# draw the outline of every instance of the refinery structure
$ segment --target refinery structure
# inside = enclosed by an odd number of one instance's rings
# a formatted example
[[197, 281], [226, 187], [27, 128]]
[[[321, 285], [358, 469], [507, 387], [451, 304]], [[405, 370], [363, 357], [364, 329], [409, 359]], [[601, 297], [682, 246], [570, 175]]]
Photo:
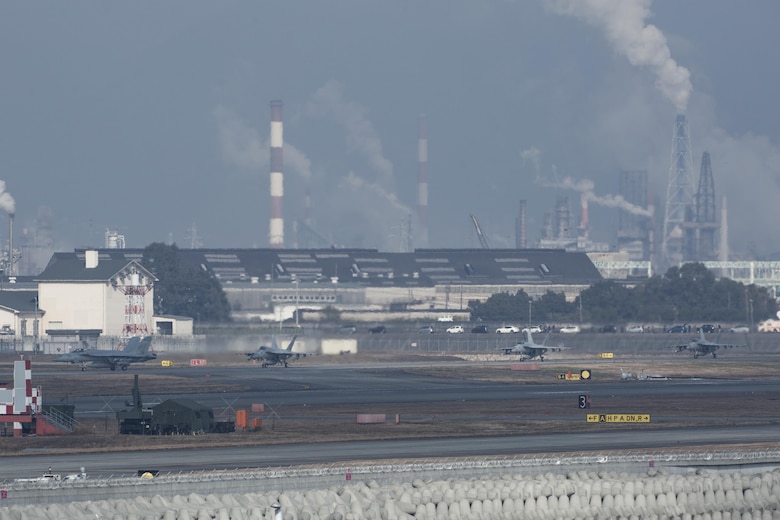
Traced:
[[[744, 258], [734, 259], [729, 256], [726, 196], [717, 199], [713, 162], [708, 150], [697, 156], [692, 151], [688, 119], [681, 113], [674, 120], [668, 175], [643, 169], [626, 169], [614, 173], [617, 195], [596, 195], [594, 183], [586, 179], [564, 179], [548, 186], [560, 189], [550, 208], [541, 218], [529, 217], [527, 200], [519, 200], [514, 219], [514, 245], [516, 249], [560, 250], [587, 254], [606, 278], [642, 277], [664, 272], [670, 267], [689, 262], [703, 262], [723, 275], [748, 283], [777, 286], [775, 272], [779, 270], [775, 263]], [[313, 222], [311, 186], [305, 186], [302, 214], [285, 222], [282, 100], [270, 101], [270, 131], [268, 247], [272, 249], [337, 249], [350, 246], [337, 245]], [[419, 115], [417, 125], [417, 165], [416, 214], [406, 215], [393, 231], [399, 245], [397, 252], [407, 253], [429, 248], [428, 209], [429, 197], [428, 132], [426, 115]], [[8, 215], [8, 238], [0, 258], [0, 268], [6, 277], [33, 276], [41, 271], [51, 255], [51, 233], [33, 234], [25, 231], [20, 239], [14, 239], [14, 210], [6, 208]], [[594, 205], [612, 208], [615, 213], [616, 230], [608, 243], [591, 240], [589, 208]], [[478, 215], [464, 213], [464, 223], [470, 218], [481, 249], [490, 249], [490, 241], [479, 225]], [[125, 249], [125, 236], [106, 228], [104, 249]], [[204, 247], [192, 225], [189, 243], [191, 249]], [[527, 222], [542, 222], [538, 229], [530, 230], [539, 236], [532, 238]], [[665, 185], [665, 198], [654, 191], [652, 185]], [[563, 192], [578, 194], [571, 198]]]

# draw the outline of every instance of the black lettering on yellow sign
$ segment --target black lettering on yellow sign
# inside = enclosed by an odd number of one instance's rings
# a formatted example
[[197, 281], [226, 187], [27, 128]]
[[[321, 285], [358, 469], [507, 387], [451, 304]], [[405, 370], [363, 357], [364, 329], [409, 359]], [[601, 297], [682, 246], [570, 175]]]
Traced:
[[587, 414], [586, 418], [586, 422], [593, 423], [599, 422], [600, 423], [650, 423], [650, 414]]

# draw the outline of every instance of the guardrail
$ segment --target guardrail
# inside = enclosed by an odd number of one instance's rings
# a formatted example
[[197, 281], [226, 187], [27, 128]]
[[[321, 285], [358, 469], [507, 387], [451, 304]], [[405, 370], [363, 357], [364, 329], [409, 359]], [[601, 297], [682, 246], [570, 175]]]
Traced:
[[590, 471], [618, 470], [637, 474], [656, 469], [687, 471], [686, 467], [694, 466], [728, 467], [738, 469], [746, 465], [780, 465], [780, 450], [753, 450], [752, 451], [642, 452], [599, 453], [587, 452], [577, 453], [470, 458], [420, 459], [388, 461], [372, 461], [306, 466], [214, 470], [210, 471], [160, 474], [153, 478], [141, 478], [135, 475], [88, 475], [87, 479], [33, 482], [6, 482], [2, 484], [0, 507], [85, 501], [128, 499], [153, 496], [172, 497], [177, 495], [222, 493], [231, 494], [300, 491], [338, 486], [350, 481], [373, 481], [384, 484], [417, 478], [441, 480], [466, 476], [470, 478], [497, 478], [513, 471], [532, 476], [550, 472], [557, 474], [583, 470]]

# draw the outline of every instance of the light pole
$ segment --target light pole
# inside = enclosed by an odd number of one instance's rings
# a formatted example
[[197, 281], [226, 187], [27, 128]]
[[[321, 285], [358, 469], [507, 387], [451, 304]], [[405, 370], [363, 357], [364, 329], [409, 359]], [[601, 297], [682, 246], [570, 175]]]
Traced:
[[299, 326], [299, 281], [297, 278], [293, 281], [295, 285], [295, 322], [296, 330]]
[[529, 331], [531, 326], [532, 320], [532, 299], [529, 298], [529, 310], [528, 325]]
[[39, 300], [37, 294], [33, 299], [35, 306], [35, 317], [33, 326], [34, 346], [34, 352], [37, 353], [39, 349], [39, 321], [38, 317], [39, 313]]

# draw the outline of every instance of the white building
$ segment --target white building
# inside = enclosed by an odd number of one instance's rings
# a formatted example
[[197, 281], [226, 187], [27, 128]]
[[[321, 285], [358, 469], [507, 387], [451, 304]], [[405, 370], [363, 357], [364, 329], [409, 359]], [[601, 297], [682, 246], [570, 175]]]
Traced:
[[70, 331], [93, 331], [103, 336], [126, 337], [152, 334], [154, 290], [155, 276], [135, 259], [115, 259], [94, 249], [72, 253], [55, 253], [46, 268], [36, 279], [38, 286], [38, 307], [42, 312], [40, 336], [61, 336]]

